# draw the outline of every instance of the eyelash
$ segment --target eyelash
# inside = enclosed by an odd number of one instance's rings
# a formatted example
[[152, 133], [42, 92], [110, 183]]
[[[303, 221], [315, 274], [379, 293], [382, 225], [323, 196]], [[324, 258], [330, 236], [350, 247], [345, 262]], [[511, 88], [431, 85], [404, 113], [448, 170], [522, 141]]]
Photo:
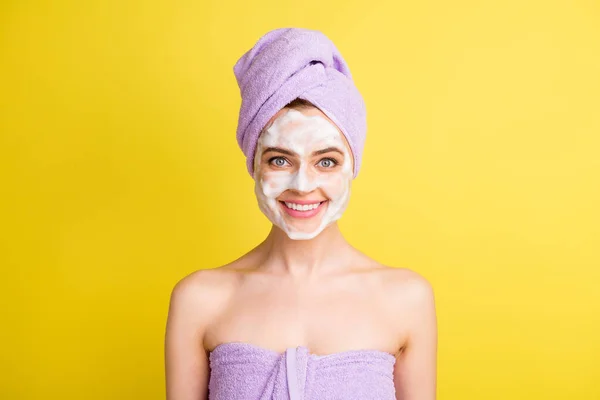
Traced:
[[[333, 158], [327, 158], [329, 157], [319, 160], [319, 163], [325, 160], [331, 161], [333, 164], [333, 166], [331, 167], [323, 167], [326, 168], [332, 168], [338, 165], [339, 163], [338, 161]], [[284, 157], [280, 156], [276, 156], [269, 159], [268, 162], [271, 165], [273, 165], [273, 161], [277, 159], [284, 159], [286, 162], [291, 163]]]
[[331, 161], [333, 164], [333, 166], [331, 167], [324, 167], [327, 168], [332, 168], [338, 165], [339, 164], [338, 161], [332, 158], [324, 158], [320, 160], [319, 159], [319, 163], [325, 160]]

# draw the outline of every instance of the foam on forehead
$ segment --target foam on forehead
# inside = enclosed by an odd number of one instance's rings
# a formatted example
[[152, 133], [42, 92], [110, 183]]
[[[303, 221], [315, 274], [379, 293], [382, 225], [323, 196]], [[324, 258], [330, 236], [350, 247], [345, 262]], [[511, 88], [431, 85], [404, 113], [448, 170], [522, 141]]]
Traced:
[[276, 118], [271, 125], [262, 134], [260, 140], [264, 146], [284, 146], [289, 147], [301, 155], [303, 148], [299, 144], [306, 144], [310, 143], [314, 145], [329, 146], [339, 145], [347, 154], [348, 150], [337, 127], [321, 115], [306, 115], [299, 111], [294, 109], [288, 109], [286, 112]]

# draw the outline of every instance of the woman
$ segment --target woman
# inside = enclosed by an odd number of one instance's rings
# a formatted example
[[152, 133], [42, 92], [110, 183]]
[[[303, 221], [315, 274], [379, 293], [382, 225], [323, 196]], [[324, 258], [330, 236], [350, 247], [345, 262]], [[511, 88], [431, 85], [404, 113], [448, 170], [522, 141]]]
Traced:
[[247, 158], [247, 167], [255, 182], [255, 191], [260, 209], [274, 225], [265, 240], [244, 256], [220, 268], [196, 271], [179, 281], [172, 291], [165, 342], [167, 396], [169, 400], [206, 399], [249, 400], [268, 399], [435, 400], [437, 336], [435, 309], [431, 286], [421, 275], [407, 269], [384, 266], [352, 247], [341, 234], [337, 223], [348, 203], [351, 183], [359, 170], [366, 129], [366, 114], [362, 97], [354, 85], [347, 65], [331, 41], [318, 31], [293, 28], [275, 30], [266, 34], [235, 64], [234, 71], [243, 96], [236, 137]]

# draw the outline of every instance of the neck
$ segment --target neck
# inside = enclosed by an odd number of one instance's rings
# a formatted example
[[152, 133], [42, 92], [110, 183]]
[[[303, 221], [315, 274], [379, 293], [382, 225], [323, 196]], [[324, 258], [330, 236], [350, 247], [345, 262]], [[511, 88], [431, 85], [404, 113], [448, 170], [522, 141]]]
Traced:
[[343, 265], [344, 256], [353, 250], [352, 246], [344, 238], [336, 222], [334, 222], [313, 239], [305, 240], [298, 240], [290, 239], [284, 231], [274, 225], [266, 239], [259, 247], [263, 249], [262, 269], [277, 273], [281, 273], [299, 277], [307, 277], [317, 273], [333, 270]]

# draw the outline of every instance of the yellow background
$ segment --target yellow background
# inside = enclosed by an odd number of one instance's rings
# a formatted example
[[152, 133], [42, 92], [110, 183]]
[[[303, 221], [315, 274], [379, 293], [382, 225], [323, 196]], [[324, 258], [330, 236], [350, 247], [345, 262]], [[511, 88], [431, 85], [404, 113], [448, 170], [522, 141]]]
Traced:
[[600, 4], [596, 1], [281, 1], [31, 1], [2, 1], [0, 8], [0, 210], [1, 321], [0, 399], [164, 399], [163, 338], [169, 294], [176, 281], [196, 269], [217, 267], [239, 256], [263, 239], [270, 225], [258, 209], [235, 134], [240, 97], [231, 67], [269, 29], [294, 26], [323, 30], [341, 50], [367, 103], [369, 129], [362, 170], [354, 184], [351, 204], [340, 224], [350, 242], [383, 263], [415, 269], [430, 280], [436, 292], [439, 323], [438, 399], [600, 399]]

